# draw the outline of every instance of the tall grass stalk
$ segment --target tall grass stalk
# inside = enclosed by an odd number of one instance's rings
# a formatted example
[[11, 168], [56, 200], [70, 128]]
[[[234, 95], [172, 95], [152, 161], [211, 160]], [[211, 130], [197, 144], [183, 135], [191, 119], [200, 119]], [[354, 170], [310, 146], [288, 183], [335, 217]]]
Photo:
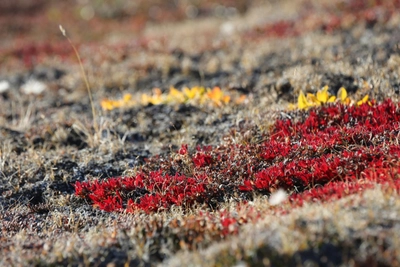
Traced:
[[65, 29], [61, 26], [63, 25], [59, 25], [59, 28], [63, 35], [68, 41], [73, 49], [75, 54], [77, 58], [81, 69], [81, 73], [85, 83], [89, 97], [92, 111], [93, 121], [93, 126], [96, 134], [99, 132], [99, 128], [97, 122], [96, 113], [93, 101], [90, 85], [86, 74], [82, 63], [80, 55], [75, 46], [67, 35]]

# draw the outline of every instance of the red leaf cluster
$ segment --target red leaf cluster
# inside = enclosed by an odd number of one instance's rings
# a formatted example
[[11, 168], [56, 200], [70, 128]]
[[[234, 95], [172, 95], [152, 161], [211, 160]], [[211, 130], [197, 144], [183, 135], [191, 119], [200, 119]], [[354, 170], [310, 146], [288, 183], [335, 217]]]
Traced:
[[171, 176], [167, 174], [163, 175], [161, 171], [151, 172], [147, 175], [142, 173], [132, 177], [125, 177], [111, 178], [102, 182], [96, 181], [91, 182], [75, 183], [76, 195], [90, 199], [93, 203], [101, 209], [107, 211], [120, 211], [124, 208], [129, 212], [133, 212], [139, 209], [148, 212], [157, 211], [161, 209], [165, 209], [175, 205], [179, 206], [193, 204], [196, 199], [201, 197], [205, 191], [205, 186], [204, 177], [199, 176], [195, 178], [179, 175]]
[[[304, 112], [293, 112], [292, 119], [278, 119], [262, 143], [250, 144], [228, 144], [215, 147], [198, 147], [196, 151], [191, 152], [187, 146], [183, 145], [177, 154], [164, 158], [156, 157], [150, 158], [136, 177], [120, 178], [112, 178], [102, 182], [96, 181], [75, 184], [76, 194], [90, 200], [101, 209], [108, 211], [116, 211], [125, 210], [131, 212], [138, 210], [149, 212], [167, 209], [174, 205], [189, 207], [195, 203], [212, 206], [231, 198], [250, 199], [254, 193], [268, 195], [281, 187], [291, 194], [291, 201], [300, 205], [305, 201], [323, 201], [342, 197], [370, 187], [375, 183], [384, 183], [399, 191], [400, 146], [397, 142], [400, 129], [400, 111], [398, 105], [388, 100], [380, 104], [353, 106], [338, 104], [324, 106]], [[230, 220], [226, 219], [221, 223], [229, 228]]]

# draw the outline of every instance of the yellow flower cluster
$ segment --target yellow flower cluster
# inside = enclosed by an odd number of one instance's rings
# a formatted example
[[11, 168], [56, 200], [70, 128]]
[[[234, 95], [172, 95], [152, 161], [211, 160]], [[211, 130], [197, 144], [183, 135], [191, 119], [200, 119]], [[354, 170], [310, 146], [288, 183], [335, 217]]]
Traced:
[[101, 107], [105, 110], [112, 110], [116, 108], [129, 107], [133, 106], [137, 103], [132, 99], [132, 95], [130, 94], [125, 94], [122, 99], [118, 100], [103, 99], [100, 104], [101, 104]]
[[[327, 103], [339, 102], [345, 104], [351, 104], [355, 103], [347, 96], [347, 90], [343, 87], [340, 88], [336, 96], [330, 95], [328, 91], [330, 87], [325, 86], [315, 94], [308, 93], [306, 96], [301, 90], [298, 100], [298, 109], [307, 109], [309, 108], [323, 105]], [[368, 100], [369, 96], [367, 95], [355, 104], [360, 105], [364, 103], [372, 104]]]
[[[105, 99], [101, 101], [101, 105], [104, 110], [112, 110], [116, 108], [131, 107], [139, 104], [143, 105], [154, 104], [152, 105], [167, 104], [177, 104], [181, 103], [202, 104], [210, 102], [219, 107], [230, 102], [231, 100], [230, 96], [226, 95], [219, 87], [214, 87], [213, 89], [201, 87], [184, 88], [183, 90], [179, 90], [173, 87], [172, 86], [167, 94], [163, 94], [159, 88], [153, 89], [153, 93], [150, 95], [146, 94], [142, 94], [140, 101], [135, 101], [131, 94], [125, 94], [121, 100], [115, 100]], [[235, 101], [238, 104], [242, 103], [245, 99], [244, 95]]]

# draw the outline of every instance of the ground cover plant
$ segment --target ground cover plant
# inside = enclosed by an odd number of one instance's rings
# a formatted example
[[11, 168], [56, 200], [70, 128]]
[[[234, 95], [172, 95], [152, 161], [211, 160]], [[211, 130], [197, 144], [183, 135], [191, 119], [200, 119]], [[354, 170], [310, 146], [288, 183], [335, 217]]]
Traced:
[[[341, 196], [349, 185], [348, 191], [355, 191], [351, 188], [355, 183], [357, 188], [359, 178], [363, 183], [373, 180], [378, 183], [392, 183], [398, 190], [399, 183], [396, 177], [399, 167], [397, 161], [400, 149], [396, 143], [391, 143], [399, 133], [400, 114], [397, 106], [389, 100], [380, 104], [372, 103], [364, 103], [359, 106], [329, 105], [317, 110], [312, 110], [297, 121], [290, 119], [278, 119], [260, 144], [231, 144], [215, 147], [197, 147], [195, 152], [189, 153], [187, 145], [182, 145], [178, 153], [162, 160], [159, 169], [148, 168], [145, 163], [134, 177], [111, 178], [104, 181], [77, 182], [74, 187], [77, 195], [92, 201], [94, 205], [105, 211], [121, 211], [134, 212], [138, 209], [147, 212], [168, 209], [172, 206], [189, 206], [196, 203], [206, 205], [214, 199], [221, 201], [233, 195], [239, 196], [244, 200], [251, 198], [254, 191], [269, 195], [280, 188], [297, 193], [294, 197], [299, 199], [298, 194], [308, 190], [313, 199], [327, 198], [327, 194], [318, 195], [313, 189], [318, 186], [329, 184], [328, 191], [332, 190], [332, 197]], [[346, 182], [343, 187], [335, 188], [333, 184], [339, 181]], [[147, 165], [161, 160], [149, 158]]]
[[[11, 266], [156, 266], [295, 266], [310, 265], [333, 266], [398, 266], [400, 261], [399, 141], [400, 107], [398, 101], [400, 60], [399, 51], [399, 1], [230, 1], [88, 1], [5, 1], [0, 2], [0, 198], [0, 265]], [[60, 23], [67, 30], [69, 41], [59, 30]]]

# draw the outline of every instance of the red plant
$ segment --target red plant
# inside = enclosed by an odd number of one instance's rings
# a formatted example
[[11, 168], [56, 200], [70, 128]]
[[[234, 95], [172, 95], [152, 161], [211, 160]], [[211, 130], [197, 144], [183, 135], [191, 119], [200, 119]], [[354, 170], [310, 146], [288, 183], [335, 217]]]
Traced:
[[188, 152], [188, 145], [186, 144], [182, 144], [181, 147], [178, 152], [180, 155], [186, 155]]
[[120, 178], [114, 178], [101, 182], [97, 181], [80, 183], [80, 182], [75, 183], [76, 195], [89, 199], [97, 206], [101, 209], [108, 211], [118, 210], [125, 208], [129, 211], [142, 210], [148, 212], [156, 211], [163, 208], [168, 208], [173, 205], [185, 205], [192, 204], [197, 198], [201, 198], [205, 191], [205, 184], [202, 177], [193, 178], [179, 175], [172, 176], [168, 175], [162, 175], [162, 171], [152, 172], [148, 175], [141, 173], [134, 177]]
[[211, 156], [204, 153], [200, 153], [198, 152], [193, 158], [193, 163], [194, 163], [196, 167], [200, 168], [206, 166], [211, 165], [213, 161], [213, 158]]
[[229, 216], [230, 215], [226, 213], [222, 213], [221, 216], [221, 227], [222, 225], [221, 234], [222, 236], [226, 236], [230, 234], [237, 234], [238, 230], [238, 223], [236, 219]]
[[[399, 191], [400, 146], [394, 141], [398, 139], [400, 117], [399, 106], [388, 100], [380, 104], [355, 106], [341, 105], [328, 105], [298, 114], [296, 120], [278, 119], [264, 143], [243, 145], [229, 144], [216, 147], [198, 147], [196, 152], [190, 153], [186, 145], [182, 145], [178, 153], [192, 159], [194, 165], [193, 174], [181, 175], [176, 173], [185, 164], [181, 157], [161, 158], [150, 158], [143, 167], [141, 172], [134, 177], [122, 178], [111, 178], [102, 182], [96, 181], [75, 184], [76, 194], [89, 200], [101, 209], [108, 211], [126, 210], [132, 212], [139, 210], [150, 212], [167, 209], [174, 205], [189, 207], [196, 203], [212, 206], [232, 196], [240, 196], [244, 199], [251, 198], [252, 194], [268, 194], [280, 188], [292, 193], [291, 202], [300, 204], [304, 201], [325, 201], [332, 198], [338, 198], [370, 187], [375, 183], [385, 183]], [[229, 224], [228, 218], [223, 224]], [[154, 171], [154, 166], [160, 166]], [[191, 169], [188, 165], [185, 170]]]

